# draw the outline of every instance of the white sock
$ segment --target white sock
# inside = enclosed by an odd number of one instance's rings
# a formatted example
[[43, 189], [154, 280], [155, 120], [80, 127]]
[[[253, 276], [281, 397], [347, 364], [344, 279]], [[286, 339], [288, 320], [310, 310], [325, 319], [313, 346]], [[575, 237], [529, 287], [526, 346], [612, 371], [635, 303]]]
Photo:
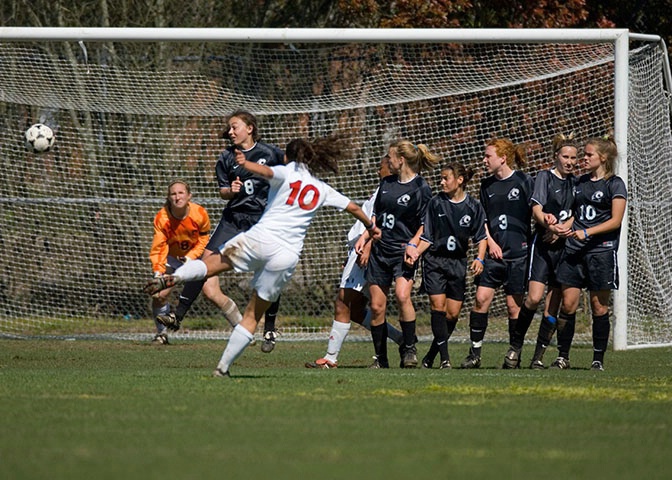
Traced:
[[170, 305], [171, 304], [167, 303], [160, 307], [152, 309], [153, 317], [156, 327], [158, 334], [166, 332], [166, 327], [157, 321], [156, 318], [159, 315], [165, 315], [170, 313]]
[[206, 279], [207, 273], [207, 266], [201, 259], [197, 259], [188, 262], [180, 267], [175, 271], [174, 276], [179, 282], [184, 283], [191, 281]]
[[238, 324], [233, 330], [228, 343], [217, 366], [217, 368], [223, 372], [227, 372], [232, 364], [242, 353], [254, 337], [254, 335], [246, 330], [242, 325]]
[[242, 316], [235, 302], [229, 298], [222, 309], [225, 317], [231, 325], [233, 327], [239, 324], [242, 319]]
[[345, 323], [334, 320], [332, 324], [332, 328], [330, 333], [327, 350], [327, 353], [324, 358], [335, 363], [337, 362], [339, 353], [343, 343], [351, 327], [351, 323]]
[[[388, 334], [388, 338], [398, 345], [400, 345], [403, 339], [403, 335], [401, 331], [397, 329], [388, 322], [385, 322], [387, 328]], [[361, 325], [366, 329], [370, 331], [371, 329], [371, 311], [367, 307], [365, 317]]]

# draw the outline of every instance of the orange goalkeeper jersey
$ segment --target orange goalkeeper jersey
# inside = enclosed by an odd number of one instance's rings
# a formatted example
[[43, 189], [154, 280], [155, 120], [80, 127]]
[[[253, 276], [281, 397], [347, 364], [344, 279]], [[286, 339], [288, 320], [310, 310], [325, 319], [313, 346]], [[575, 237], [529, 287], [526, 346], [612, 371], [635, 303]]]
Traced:
[[187, 257], [194, 260], [201, 256], [208, 241], [211, 227], [209, 217], [205, 208], [191, 201], [188, 216], [181, 220], [172, 216], [164, 206], [154, 217], [154, 235], [150, 253], [153, 271], [165, 273], [166, 269], [166, 263], [168, 255], [175, 257]]

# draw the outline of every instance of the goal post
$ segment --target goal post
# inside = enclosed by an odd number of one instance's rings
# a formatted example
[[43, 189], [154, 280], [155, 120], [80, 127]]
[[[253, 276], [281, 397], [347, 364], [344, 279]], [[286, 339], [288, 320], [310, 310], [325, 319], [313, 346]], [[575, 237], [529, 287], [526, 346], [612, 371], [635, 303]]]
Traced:
[[[106, 322], [117, 336], [151, 326], [146, 299], [137, 292], [149, 272], [148, 255], [153, 214], [160, 208], [170, 177], [186, 177], [195, 191], [194, 200], [208, 208], [214, 224], [223, 206], [215, 194], [214, 163], [222, 147], [222, 117], [240, 107], [258, 115], [263, 139], [282, 147], [293, 137], [323, 135], [339, 129], [352, 137], [352, 150], [340, 166], [345, 173], [328, 181], [355, 200], [364, 200], [377, 184], [376, 164], [389, 142], [401, 136], [426, 144], [444, 159], [462, 161], [479, 172], [468, 188], [476, 193], [484, 141], [495, 135], [530, 145], [530, 174], [549, 166], [551, 136], [573, 131], [580, 141], [613, 130], [619, 150], [618, 175], [625, 179], [630, 194], [619, 252], [620, 288], [613, 296], [614, 349], [672, 343], [672, 304], [666, 299], [672, 271], [658, 254], [670, 246], [672, 182], [667, 174], [654, 169], [672, 154], [669, 117], [669, 61], [660, 36], [630, 33], [627, 29], [297, 29], [67, 28], [0, 27], [0, 106], [4, 117], [0, 132], [5, 190], [0, 196], [4, 211], [0, 279], [0, 335], [40, 335], [55, 331], [84, 334]], [[303, 339], [330, 326], [348, 217], [325, 211], [314, 221], [302, 259], [281, 306], [280, 319], [293, 318], [290, 330]], [[30, 123], [52, 123], [57, 143], [49, 154], [26, 153], [18, 140]], [[221, 314], [200, 298], [192, 315], [204, 324], [188, 333], [195, 338], [221, 335]], [[234, 274], [221, 277], [223, 290], [244, 305], [249, 292], [244, 275]], [[428, 316], [428, 300], [418, 292], [414, 298], [419, 317]], [[461, 318], [468, 318], [473, 288], [471, 281]], [[506, 313], [499, 295], [493, 307], [493, 318]], [[438, 173], [426, 173], [436, 192]]]

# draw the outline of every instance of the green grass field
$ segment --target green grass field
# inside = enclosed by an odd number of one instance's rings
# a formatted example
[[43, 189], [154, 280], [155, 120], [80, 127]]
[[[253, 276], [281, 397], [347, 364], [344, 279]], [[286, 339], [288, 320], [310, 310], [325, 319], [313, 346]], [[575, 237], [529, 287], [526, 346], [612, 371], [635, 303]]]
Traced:
[[[505, 344], [485, 344], [483, 368], [477, 371], [403, 370], [368, 370], [373, 348], [368, 342], [345, 343], [338, 370], [318, 371], [302, 367], [322, 354], [325, 342], [279, 342], [272, 354], [262, 354], [257, 346], [248, 348], [232, 370], [233, 378], [224, 380], [210, 377], [226, 342], [200, 341], [163, 346], [127, 341], [66, 341], [0, 340], [0, 479], [210, 479], [400, 479], [419, 478], [672, 479], [672, 348], [608, 352], [604, 372], [589, 371], [591, 351], [577, 347], [572, 354], [572, 371], [500, 370]], [[450, 347], [455, 364], [462, 359], [468, 347], [461, 343]], [[526, 366], [532, 346], [526, 346], [524, 361]], [[429, 345], [421, 342], [419, 352], [423, 355]], [[546, 359], [549, 364], [556, 351], [550, 350]]]

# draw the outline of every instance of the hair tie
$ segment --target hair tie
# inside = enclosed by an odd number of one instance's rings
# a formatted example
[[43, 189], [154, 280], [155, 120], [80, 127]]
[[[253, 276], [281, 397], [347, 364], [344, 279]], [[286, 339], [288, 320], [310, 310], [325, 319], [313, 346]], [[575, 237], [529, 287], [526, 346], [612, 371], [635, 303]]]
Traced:
[[413, 144], [412, 145], [416, 152], [418, 151], [418, 149], [417, 145]]

